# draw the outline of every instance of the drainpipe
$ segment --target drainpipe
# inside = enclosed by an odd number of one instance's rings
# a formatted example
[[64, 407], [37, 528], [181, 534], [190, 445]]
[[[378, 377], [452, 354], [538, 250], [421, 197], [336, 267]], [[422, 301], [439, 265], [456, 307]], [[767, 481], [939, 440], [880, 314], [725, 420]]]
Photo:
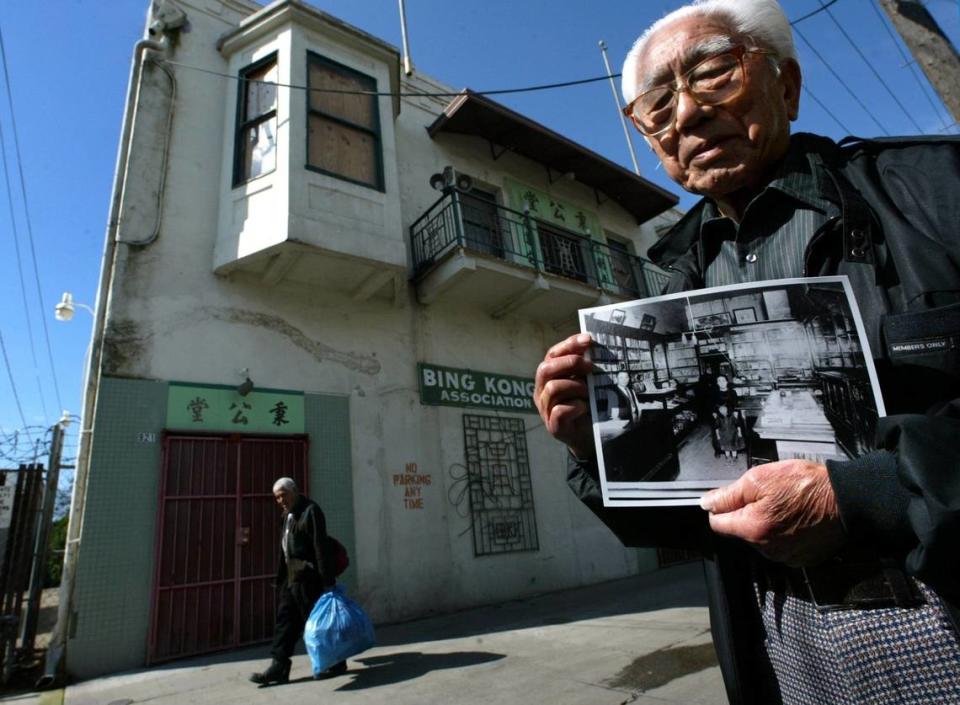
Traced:
[[91, 449], [103, 358], [103, 343], [116, 263], [117, 232], [139, 84], [142, 76], [145, 52], [150, 51], [165, 53], [167, 46], [166, 35], [162, 40], [141, 39], [134, 46], [107, 227], [95, 310], [95, 314], [85, 379], [79, 438], [79, 443], [59, 598], [57, 621], [47, 653], [44, 675], [36, 683], [37, 689], [51, 688], [62, 683], [66, 674], [65, 667], [66, 646], [72, 631], [73, 605], [77, 560], [81, 539], [91, 454]]
[[451, 201], [456, 234], [458, 246], [461, 252], [466, 245], [465, 231], [459, 190], [454, 186], [447, 188], [451, 197]]

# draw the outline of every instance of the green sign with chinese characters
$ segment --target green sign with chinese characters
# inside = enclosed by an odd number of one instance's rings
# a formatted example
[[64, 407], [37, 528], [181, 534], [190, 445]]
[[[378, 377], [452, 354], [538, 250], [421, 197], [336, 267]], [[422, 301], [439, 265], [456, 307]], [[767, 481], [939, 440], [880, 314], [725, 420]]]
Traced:
[[534, 382], [533, 378], [525, 378], [473, 370], [444, 367], [418, 362], [418, 373], [421, 403], [425, 405], [439, 405], [491, 409], [523, 413], [537, 413], [533, 402]]
[[167, 428], [177, 430], [218, 431], [230, 431], [238, 433], [272, 433], [295, 434], [304, 433], [304, 398], [302, 393], [279, 390], [258, 389], [242, 397], [234, 387], [170, 383], [168, 391]]
[[522, 212], [526, 208], [532, 217], [560, 226], [576, 233], [586, 235], [597, 241], [605, 240], [599, 217], [595, 212], [580, 207], [510, 178], [504, 178], [504, 185], [508, 193], [511, 207]]
[[[565, 230], [581, 236], [594, 243], [604, 243], [606, 239], [599, 217], [596, 213], [509, 178], [505, 178], [504, 183], [512, 207], [517, 210], [525, 210], [531, 217], [531, 228], [535, 235], [531, 243], [533, 250], [521, 253], [528, 259], [528, 264], [534, 266], [533, 260], [545, 262], [543, 239], [544, 235], [537, 223], [560, 226]], [[582, 248], [592, 264], [580, 264], [588, 272], [594, 269], [598, 282], [603, 286], [615, 285], [609, 255], [599, 253], [595, 247]], [[552, 250], [561, 252], [571, 247], [571, 240], [554, 238]], [[574, 256], [571, 252], [571, 265]]]

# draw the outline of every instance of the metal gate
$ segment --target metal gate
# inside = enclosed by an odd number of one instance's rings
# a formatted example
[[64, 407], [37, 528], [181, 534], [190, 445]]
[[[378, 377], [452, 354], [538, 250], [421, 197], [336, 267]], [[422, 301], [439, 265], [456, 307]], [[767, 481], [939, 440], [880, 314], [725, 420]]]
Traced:
[[[36, 532], [38, 528], [39, 509], [44, 490], [42, 465], [21, 465], [17, 471], [7, 470], [0, 471], [4, 477], [0, 483], [4, 488], [0, 510], [0, 534], [3, 538], [3, 551], [0, 560], [0, 681], [6, 685], [15, 669], [17, 653], [17, 633], [21, 626], [23, 598], [29, 587], [34, 558]], [[7, 484], [14, 472], [16, 477], [15, 483]]]
[[298, 437], [189, 436], [170, 434], [165, 437], [159, 504], [148, 664], [265, 641], [272, 636], [275, 612], [274, 583], [279, 556], [280, 513], [271, 491], [274, 480], [283, 476], [292, 477], [303, 491], [307, 492], [307, 438]]

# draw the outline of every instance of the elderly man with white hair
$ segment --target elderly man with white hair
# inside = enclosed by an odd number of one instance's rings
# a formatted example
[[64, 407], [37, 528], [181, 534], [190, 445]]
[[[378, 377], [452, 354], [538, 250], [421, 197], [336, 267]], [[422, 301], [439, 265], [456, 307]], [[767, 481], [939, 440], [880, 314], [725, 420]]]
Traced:
[[[265, 671], [252, 674], [250, 680], [261, 685], [281, 684], [288, 682], [293, 651], [303, 634], [304, 626], [318, 598], [333, 587], [335, 583], [333, 560], [329, 547], [324, 514], [317, 504], [302, 494], [292, 478], [282, 477], [275, 481], [272, 490], [276, 501], [282, 510], [281, 550], [276, 583], [277, 597], [277, 611], [273, 642], [271, 648], [272, 662]], [[341, 661], [314, 678], [332, 677], [347, 672], [346, 661]]]
[[666, 293], [745, 282], [836, 274], [849, 277], [863, 318], [889, 416], [879, 421], [874, 450], [850, 461], [783, 460], [751, 468], [737, 482], [704, 495], [700, 508], [607, 508], [602, 505], [587, 400], [589, 334], [574, 335], [550, 348], [536, 371], [535, 401], [548, 431], [569, 447], [572, 459], [568, 481], [576, 493], [627, 545], [696, 548], [704, 553], [713, 636], [730, 702], [769, 705], [779, 703], [960, 703], [960, 331], [960, 141], [955, 136], [841, 141], [789, 131], [800, 105], [801, 74], [788, 22], [776, 0], [699, 0], [660, 19], [639, 38], [625, 61], [622, 81], [627, 113], [674, 182], [703, 197], [647, 254], [671, 275]]

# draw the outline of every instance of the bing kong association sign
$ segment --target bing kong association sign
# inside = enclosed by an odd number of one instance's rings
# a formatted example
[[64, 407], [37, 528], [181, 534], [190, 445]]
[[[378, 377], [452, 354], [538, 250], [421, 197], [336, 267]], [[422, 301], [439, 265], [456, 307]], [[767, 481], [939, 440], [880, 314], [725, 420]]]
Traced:
[[489, 409], [519, 413], [537, 413], [533, 402], [534, 382], [533, 378], [524, 378], [466, 369], [450, 368], [418, 362], [418, 373], [421, 403], [425, 405], [437, 405]]

